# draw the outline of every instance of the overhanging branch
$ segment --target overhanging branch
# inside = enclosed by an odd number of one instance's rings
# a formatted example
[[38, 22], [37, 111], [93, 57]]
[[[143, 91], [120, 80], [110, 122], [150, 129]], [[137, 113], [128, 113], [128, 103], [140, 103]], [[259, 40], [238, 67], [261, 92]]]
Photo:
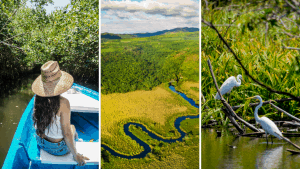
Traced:
[[222, 36], [217, 29], [213, 24], [207, 21], [205, 21], [202, 17], [201, 22], [202, 22], [210, 27], [214, 30], [215, 30], [218, 35], [218, 36], [220, 39], [225, 45], [228, 49], [233, 55], [234, 57], [242, 68], [247, 76], [251, 78], [254, 82], [267, 89], [268, 91], [279, 94], [283, 94], [289, 96], [295, 100], [299, 101], [300, 103], [300, 98], [299, 98], [292, 94], [287, 92], [280, 91], [273, 89], [270, 87], [257, 80], [251, 75], [250, 74], [246, 69], [239, 58], [238, 58], [236, 54], [231, 48], [227, 42]]

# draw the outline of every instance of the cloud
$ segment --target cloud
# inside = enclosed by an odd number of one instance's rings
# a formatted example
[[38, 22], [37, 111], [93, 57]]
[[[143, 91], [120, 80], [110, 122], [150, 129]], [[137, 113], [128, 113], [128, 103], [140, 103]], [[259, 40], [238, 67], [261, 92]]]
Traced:
[[164, 3], [171, 4], [188, 5], [193, 5], [197, 2], [189, 0], [157, 0], [156, 2]]
[[101, 18], [104, 19], [114, 19], [110, 16], [108, 15], [102, 15]]
[[173, 17], [165, 18], [163, 19], [158, 17], [152, 16], [152, 18], [147, 20], [120, 20], [112, 21], [108, 23], [105, 23], [105, 27], [101, 27], [101, 31], [102, 33], [106, 32], [113, 33], [144, 33], [149, 32], [149, 33], [163, 30], [176, 28], [181, 27], [199, 27], [199, 20], [195, 18], [187, 19], [179, 17]]
[[188, 0], [148, 0], [139, 2], [126, 0], [126, 1], [102, 1], [101, 10], [102, 8], [101, 17], [101, 22], [106, 25], [101, 27], [101, 32], [120, 33], [137, 33], [154, 32], [167, 29], [171, 29], [181, 27], [199, 27], [199, 2]]
[[165, 16], [174, 16], [189, 17], [193, 17], [197, 15], [199, 15], [199, 4], [196, 2], [189, 0], [158, 0], [156, 1], [152, 0], [148, 0], [139, 2], [135, 1], [106, 1], [102, 0], [101, 5], [101, 9], [106, 11], [109, 10], [114, 10], [125, 11], [133, 13], [135, 12], [142, 11], [149, 14], [159, 14]]

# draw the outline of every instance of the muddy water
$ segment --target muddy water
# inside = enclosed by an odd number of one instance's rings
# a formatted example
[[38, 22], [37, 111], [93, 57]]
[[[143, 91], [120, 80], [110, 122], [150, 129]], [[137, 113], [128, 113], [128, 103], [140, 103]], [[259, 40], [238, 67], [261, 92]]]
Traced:
[[[222, 136], [218, 138], [215, 129], [201, 129], [201, 165], [202, 169], [221, 168], [241, 168], [248, 169], [257, 168], [272, 169], [276, 168], [293, 169], [300, 168], [300, 155], [290, 155], [292, 154], [285, 150], [288, 149], [296, 150], [294, 147], [284, 141], [273, 138], [274, 144], [270, 144], [271, 140], [269, 138], [269, 144], [268, 146], [265, 137], [260, 138], [248, 137], [236, 137], [231, 134], [228, 130], [224, 129], [222, 131]], [[300, 138], [292, 137], [291, 136], [290, 140], [300, 146]], [[234, 148], [229, 146], [237, 146]]]
[[[0, 98], [0, 153], [0, 166], [2, 166], [9, 148], [13, 137], [16, 130], [21, 117], [30, 100], [33, 96], [34, 94], [31, 90], [31, 85], [33, 81], [38, 75], [29, 75], [25, 78], [21, 79], [19, 79], [17, 85], [11, 85], [7, 84], [5, 91], [2, 91], [2, 93], [6, 92]], [[3, 89], [0, 88], [0, 90], [3, 90]]]

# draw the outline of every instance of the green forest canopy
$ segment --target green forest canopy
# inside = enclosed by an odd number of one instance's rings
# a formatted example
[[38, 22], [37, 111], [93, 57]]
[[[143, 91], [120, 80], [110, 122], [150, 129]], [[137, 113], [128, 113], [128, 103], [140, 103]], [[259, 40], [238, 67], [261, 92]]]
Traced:
[[[103, 94], [114, 93], [121, 93], [138, 90], [150, 90], [154, 87], [164, 82], [167, 82], [173, 80], [179, 80], [181, 76], [184, 80], [197, 81], [198, 83], [199, 79], [199, 32], [194, 32], [188, 33], [181, 32], [177, 33], [170, 33], [162, 35], [144, 38], [136, 38], [112, 40], [101, 43], [101, 91]], [[194, 57], [198, 58], [194, 61], [189, 59], [190, 57]]]
[[99, 29], [98, 25], [99, 19], [98, 8], [99, 10], [99, 0], [91, 0], [79, 1], [71, 0], [70, 4], [47, 15], [43, 5], [53, 1], [37, 0], [30, 0], [35, 5], [34, 8], [30, 8], [25, 5], [28, 0], [21, 0], [17, 1], [11, 0], [4, 0], [0, 2], [0, 13], [1, 17], [0, 22], [0, 46], [1, 50], [6, 49], [11, 52], [5, 55], [6, 58], [15, 60], [11, 64], [16, 67], [29, 68], [42, 64], [49, 60], [55, 60], [59, 61], [60, 65], [64, 70], [69, 72], [76, 77], [82, 78], [86, 80], [91, 78], [94, 83], [98, 84], [99, 37], [98, 33]]

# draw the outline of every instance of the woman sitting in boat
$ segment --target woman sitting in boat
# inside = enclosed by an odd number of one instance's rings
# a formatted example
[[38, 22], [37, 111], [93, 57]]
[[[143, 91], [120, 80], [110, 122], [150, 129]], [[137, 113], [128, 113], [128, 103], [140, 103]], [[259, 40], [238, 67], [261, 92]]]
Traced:
[[75, 145], [75, 137], [78, 137], [76, 131], [75, 126], [70, 124], [70, 104], [68, 100], [60, 95], [70, 89], [73, 83], [74, 79], [70, 74], [60, 70], [59, 66], [57, 61], [47, 61], [41, 68], [41, 75], [35, 79], [32, 85], [32, 91], [36, 94], [35, 101], [33, 119], [35, 128], [36, 128], [38, 146], [42, 149], [51, 154], [59, 156], [67, 154], [71, 152], [73, 155], [74, 160], [76, 160], [79, 166], [85, 165], [85, 160], [90, 160], [77, 152]]

